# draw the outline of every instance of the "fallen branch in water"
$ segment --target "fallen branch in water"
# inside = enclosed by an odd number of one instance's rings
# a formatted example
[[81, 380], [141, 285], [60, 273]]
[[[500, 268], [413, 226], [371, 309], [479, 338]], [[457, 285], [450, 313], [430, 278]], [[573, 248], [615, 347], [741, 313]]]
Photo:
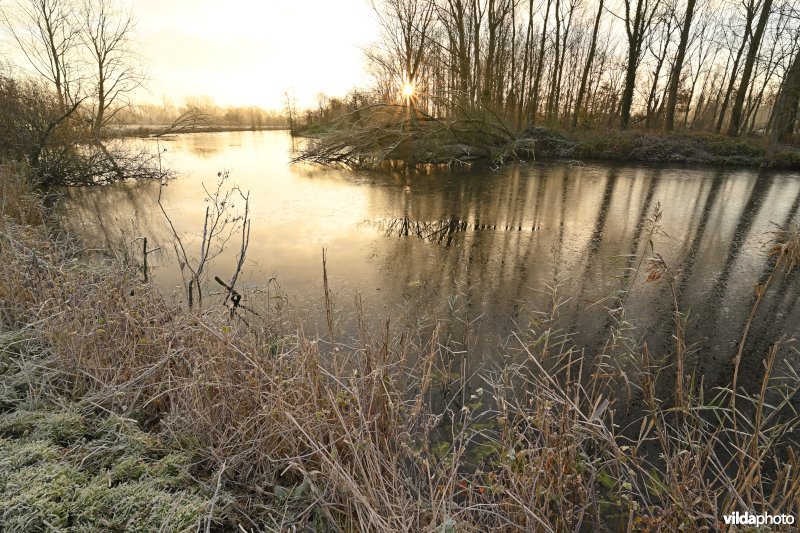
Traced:
[[293, 162], [310, 162], [322, 164], [343, 164], [350, 167], [371, 168], [388, 161], [401, 161], [408, 164], [464, 164], [480, 159], [487, 159], [498, 165], [512, 159], [519, 159], [523, 156], [532, 157], [534, 144], [532, 139], [518, 138], [494, 115], [488, 112], [477, 112], [456, 118], [436, 118], [416, 109], [406, 106], [381, 104], [366, 107], [340, 117], [326, 132], [311, 140]]

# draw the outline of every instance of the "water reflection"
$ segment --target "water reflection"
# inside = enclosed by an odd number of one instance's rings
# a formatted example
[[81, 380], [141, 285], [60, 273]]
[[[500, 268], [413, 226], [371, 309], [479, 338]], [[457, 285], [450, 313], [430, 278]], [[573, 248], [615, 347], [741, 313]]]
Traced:
[[168, 135], [160, 137], [158, 141], [162, 149], [170, 150], [174, 144], [177, 150], [186, 151], [199, 158], [209, 160], [218, 155], [220, 151], [224, 149], [225, 145], [220, 143], [218, 137], [213, 134], [207, 133], [197, 133], [190, 135]]
[[[762, 245], [766, 233], [797, 214], [800, 203], [800, 181], [797, 174], [779, 172], [593, 165], [574, 167], [553, 163], [508, 166], [497, 173], [483, 168], [444, 173], [431, 168], [415, 175], [400, 169], [359, 173], [288, 164], [293, 141], [283, 132], [240, 132], [176, 136], [169, 144], [165, 162], [183, 174], [164, 190], [164, 202], [180, 233], [191, 243], [202, 229], [202, 182], [213, 183], [217, 171], [228, 169], [236, 184], [251, 191], [252, 229], [246, 283], [257, 284], [274, 274], [297, 306], [313, 315], [322, 298], [321, 248], [328, 248], [328, 276], [343, 307], [359, 292], [368, 316], [399, 316], [423, 325], [450, 314], [448, 303], [456, 293], [469, 291], [469, 313], [481, 335], [473, 357], [491, 360], [512, 329], [527, 326], [525, 308], [548, 306], [548, 296], [540, 291], [558, 275], [560, 293], [572, 297], [562, 306], [563, 327], [588, 347], [598, 347], [610, 323], [606, 309], [626, 298], [627, 318], [639, 326], [655, 356], [670, 357], [673, 316], [664, 284], [643, 284], [639, 263], [653, 245], [678, 275], [678, 305], [689, 313], [689, 332], [694, 358], [689, 362], [704, 373], [708, 384], [722, 383], [729, 377], [730, 361], [752, 301], [752, 286], [771, 269]], [[156, 204], [157, 185], [142, 183], [71, 192], [64, 208], [88, 242], [105, 243], [144, 236], [169, 251], [171, 235]], [[768, 344], [780, 335], [800, 333], [797, 276], [791, 275], [763, 301], [766, 319], [754, 324], [748, 364], [755, 369]], [[168, 288], [180, 282], [170, 253], [158, 258], [155, 278]], [[657, 203], [663, 210], [662, 227], [667, 235], [651, 235], [649, 220]], [[234, 261], [223, 255], [209, 273], [225, 278]]]
[[413, 236], [428, 242], [448, 246], [452, 245], [454, 237], [458, 233], [481, 231], [536, 231], [541, 228], [537, 225], [530, 227], [507, 225], [498, 227], [498, 225], [482, 224], [477, 221], [471, 221], [454, 218], [444, 219], [436, 221], [427, 221], [411, 220], [408, 216], [384, 220], [365, 221], [366, 224], [372, 225], [389, 237], [395, 236], [400, 237], [406, 237]]

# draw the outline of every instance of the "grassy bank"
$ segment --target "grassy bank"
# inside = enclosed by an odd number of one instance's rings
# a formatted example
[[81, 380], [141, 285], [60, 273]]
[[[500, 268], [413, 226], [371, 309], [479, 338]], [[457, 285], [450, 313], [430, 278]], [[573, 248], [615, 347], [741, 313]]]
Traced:
[[352, 113], [332, 122], [316, 123], [296, 131], [297, 135], [310, 138], [295, 160], [326, 164], [342, 164], [354, 167], [376, 167], [391, 161], [399, 161], [409, 164], [435, 164], [460, 165], [482, 160], [498, 166], [509, 160], [558, 159], [574, 162], [611, 161], [661, 163], [684, 163], [696, 165], [761, 167], [765, 165], [780, 169], [800, 170], [800, 141], [795, 138], [776, 145], [774, 153], [768, 154], [769, 139], [763, 136], [755, 136], [732, 138], [716, 134], [688, 132], [666, 134], [647, 130], [587, 130], [568, 132], [539, 127], [529, 127], [520, 132], [513, 131], [495, 116], [485, 111], [459, 118], [439, 119], [398, 106], [375, 106], [357, 113]]
[[[659, 163], [682, 163], [698, 165], [727, 166], [745, 166], [758, 167], [762, 165], [766, 157], [768, 139], [759, 136], [735, 138], [705, 133], [686, 133], [664, 134], [645, 132], [612, 130], [608, 131], [589, 131], [572, 134], [563, 134], [545, 129], [529, 129], [521, 135], [536, 140], [535, 149], [536, 157], [588, 161], [596, 160], [611, 161], [629, 161]], [[800, 170], [800, 142], [796, 140], [778, 145], [772, 168]]]
[[[291, 528], [327, 531], [560, 531], [601, 530], [662, 531], [716, 529], [725, 513], [748, 511], [798, 515], [800, 508], [800, 459], [795, 452], [800, 419], [793, 409], [800, 380], [785, 366], [796, 354], [791, 344], [778, 341], [764, 357], [763, 375], [747, 377], [758, 385], [749, 393], [736, 385], [708, 391], [686, 368], [685, 314], [675, 308], [675, 346], [666, 354], [652, 353], [618, 308], [611, 316], [611, 330], [602, 350], [589, 353], [558, 328], [558, 309], [564, 298], [553, 285], [552, 307], [509, 335], [508, 357], [471, 379], [480, 386], [468, 390], [461, 360], [469, 350], [466, 306], [452, 300], [453, 319], [413, 329], [388, 323], [374, 329], [356, 308], [360, 329], [356, 339], [339, 339], [332, 319], [330, 334], [320, 339], [252, 315], [244, 322], [224, 308], [188, 309], [145, 282], [133, 266], [115, 258], [89, 259], [77, 243], [50, 226], [37, 196], [26, 187], [25, 169], [3, 166], [0, 193], [0, 311], [2, 315], [0, 409], [0, 520], [7, 530], [129, 528], [282, 530]], [[777, 290], [800, 256], [798, 229], [792, 225], [773, 235], [774, 276], [758, 291]], [[639, 279], [672, 286], [677, 275], [656, 256], [643, 258]], [[656, 236], [660, 217], [655, 213], [646, 234]]]

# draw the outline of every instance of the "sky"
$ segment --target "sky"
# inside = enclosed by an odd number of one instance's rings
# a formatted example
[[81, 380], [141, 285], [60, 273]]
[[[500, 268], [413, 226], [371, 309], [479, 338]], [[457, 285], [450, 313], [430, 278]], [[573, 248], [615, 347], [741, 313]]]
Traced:
[[256, 105], [268, 108], [283, 108], [284, 91], [293, 91], [300, 107], [313, 104], [319, 91], [334, 97], [344, 95], [351, 87], [369, 83], [362, 49], [377, 40], [378, 28], [369, 0], [129, 0], [137, 23], [134, 36], [135, 46], [149, 74], [146, 89], [138, 98], [159, 104], [164, 96], [179, 105], [185, 96], [210, 96], [218, 105]]

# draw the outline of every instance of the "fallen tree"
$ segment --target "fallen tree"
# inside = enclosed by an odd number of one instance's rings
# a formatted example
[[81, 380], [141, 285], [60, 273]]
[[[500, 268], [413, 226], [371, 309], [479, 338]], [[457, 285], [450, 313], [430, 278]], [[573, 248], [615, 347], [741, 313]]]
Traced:
[[482, 159], [489, 160], [498, 165], [508, 160], [533, 157], [534, 140], [525, 138], [520, 138], [511, 132], [495, 114], [487, 110], [476, 111], [453, 118], [436, 118], [412, 107], [401, 105], [377, 104], [358, 109], [339, 118], [322, 131], [315, 133], [293, 161], [302, 161], [329, 165], [338, 164], [360, 168], [374, 167], [388, 161], [401, 161], [408, 164], [463, 164]]
[[161, 179], [167, 175], [160, 166], [158, 154], [142, 146], [135, 146], [131, 143], [95, 135], [86, 127], [84, 99], [79, 99], [65, 107], [46, 85], [32, 80], [13, 78], [0, 69], [0, 159], [10, 161], [24, 161], [31, 169], [28, 178], [35, 187], [44, 190], [61, 186], [101, 185], [128, 179]]

